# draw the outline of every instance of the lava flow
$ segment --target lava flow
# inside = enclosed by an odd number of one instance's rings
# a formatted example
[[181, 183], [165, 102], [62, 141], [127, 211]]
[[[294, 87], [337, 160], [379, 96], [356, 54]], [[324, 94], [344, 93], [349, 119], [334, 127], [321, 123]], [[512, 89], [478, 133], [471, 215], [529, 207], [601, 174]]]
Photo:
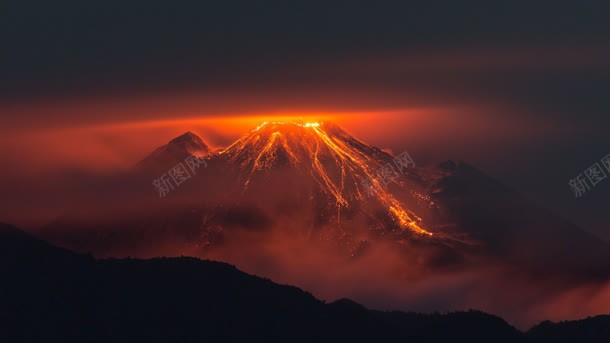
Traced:
[[300, 123], [296, 122], [264, 122], [260, 126], [225, 149], [219, 152], [219, 156], [224, 156], [232, 163], [238, 163], [241, 169], [246, 171], [243, 189], [247, 189], [255, 175], [271, 170], [273, 167], [292, 166], [300, 168], [310, 174], [316, 182], [322, 192], [329, 196], [337, 210], [337, 217], [340, 221], [341, 208], [350, 208], [356, 200], [362, 202], [377, 200], [397, 222], [402, 229], [409, 230], [420, 235], [430, 236], [433, 234], [422, 227], [421, 218], [406, 209], [385, 187], [377, 172], [392, 157], [378, 149], [369, 146], [352, 137], [336, 125], [327, 123], [311, 122]]

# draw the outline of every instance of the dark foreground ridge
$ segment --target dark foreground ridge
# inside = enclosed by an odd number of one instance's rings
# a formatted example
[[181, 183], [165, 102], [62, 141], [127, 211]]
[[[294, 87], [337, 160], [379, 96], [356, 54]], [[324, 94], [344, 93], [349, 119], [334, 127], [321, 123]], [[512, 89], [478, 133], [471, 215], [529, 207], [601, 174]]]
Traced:
[[610, 316], [601, 316], [578, 321], [556, 324], [545, 322], [526, 333], [518, 331], [500, 318], [477, 311], [459, 312], [447, 314], [425, 314], [373, 311], [346, 299], [327, 304], [295, 287], [279, 285], [265, 279], [246, 274], [227, 264], [190, 258], [160, 258], [148, 260], [123, 259], [99, 260], [52, 246], [6, 224], [0, 224], [0, 342], [215, 342], [234, 341], [263, 342], [279, 341], [302, 342], [449, 342], [610, 342]]

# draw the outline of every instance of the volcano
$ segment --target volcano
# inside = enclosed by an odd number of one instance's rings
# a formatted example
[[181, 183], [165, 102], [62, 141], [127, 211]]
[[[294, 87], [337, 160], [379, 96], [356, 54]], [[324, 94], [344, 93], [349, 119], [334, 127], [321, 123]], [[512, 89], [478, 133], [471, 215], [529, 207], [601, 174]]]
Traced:
[[[432, 236], [431, 232], [423, 228], [422, 219], [387, 191], [386, 182], [396, 182], [398, 175], [393, 164], [394, 158], [378, 149], [367, 145], [354, 138], [336, 125], [321, 123], [270, 123], [266, 122], [212, 158], [221, 160], [223, 164], [240, 171], [235, 178], [241, 182], [243, 197], [252, 198], [251, 194], [270, 193], [270, 178], [275, 178], [291, 185], [290, 194], [298, 193], [302, 199], [314, 203], [313, 216], [323, 219], [317, 223], [335, 223], [342, 227], [342, 218], [352, 218], [357, 213], [361, 213], [368, 218], [372, 218], [375, 211], [384, 211], [398, 230], [408, 230], [415, 234]], [[381, 174], [384, 169], [390, 167], [393, 178], [385, 181]], [[413, 192], [413, 196], [410, 202], [415, 202], [415, 197], [424, 198], [420, 193]]]
[[[40, 230], [39, 237], [73, 251], [90, 253], [97, 257], [133, 257], [142, 258], [192, 256], [231, 263], [248, 272], [284, 283], [297, 285], [327, 300], [348, 296], [376, 308], [416, 307], [423, 311], [478, 308], [522, 321], [523, 311], [549, 299], [557, 299], [572, 289], [603, 289], [610, 278], [610, 245], [526, 198], [468, 163], [447, 161], [434, 166], [418, 166], [405, 154], [392, 155], [359, 140], [333, 123], [266, 122], [224, 148], [212, 152], [203, 139], [191, 133], [184, 134], [157, 149], [127, 174], [104, 180], [92, 189], [103, 189], [95, 203], [80, 203], [66, 215]], [[586, 313], [597, 314], [599, 310], [592, 307]], [[531, 319], [540, 320], [547, 316], [535, 316]]]
[[[332, 242], [348, 255], [357, 256], [377, 241], [392, 242], [411, 259], [420, 260], [422, 255], [433, 256], [433, 264], [449, 265], [475, 259], [510, 264], [524, 270], [606, 277], [610, 275], [610, 249], [608, 244], [537, 205], [467, 163], [448, 161], [432, 167], [417, 167], [408, 155], [393, 156], [352, 136], [335, 124], [312, 122], [265, 122], [225, 148], [212, 152], [200, 137], [188, 132], [159, 148], [137, 165], [134, 171], [121, 182], [121, 192], [107, 202], [115, 204], [134, 195], [147, 198], [146, 204], [137, 210], [111, 214], [107, 209], [96, 209], [99, 215], [84, 219], [68, 215], [45, 228], [41, 234], [57, 244], [79, 251], [85, 251], [104, 256], [206, 255], [207, 251], [226, 244], [241, 232], [256, 233], [278, 230], [285, 234], [305, 239], [314, 245], [321, 241]], [[189, 175], [178, 183], [166, 178], [172, 192], [159, 198], [150, 184], [180, 165]], [[204, 167], [188, 171], [185, 160], [192, 156], [202, 160]]]

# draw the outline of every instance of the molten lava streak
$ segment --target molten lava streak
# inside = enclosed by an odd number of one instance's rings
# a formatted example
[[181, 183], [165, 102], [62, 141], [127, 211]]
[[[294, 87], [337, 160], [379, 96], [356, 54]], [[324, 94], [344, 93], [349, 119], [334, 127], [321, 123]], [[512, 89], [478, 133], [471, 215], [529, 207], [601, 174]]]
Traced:
[[[378, 200], [397, 221], [401, 228], [423, 235], [431, 236], [433, 234], [418, 225], [421, 219], [412, 213], [407, 212], [399, 201], [383, 187], [376, 172], [385, 162], [370, 155], [372, 148], [348, 135], [341, 129], [331, 124], [315, 122], [296, 123], [264, 122], [249, 134], [243, 137], [219, 153], [226, 155], [234, 162], [239, 162], [241, 167], [249, 172], [244, 186], [247, 188], [253, 176], [258, 172], [269, 169], [283, 158], [293, 165], [307, 165], [312, 175], [323, 191], [335, 200], [338, 213], [342, 207], [350, 207], [350, 196], [346, 192], [346, 183], [351, 181], [356, 190], [355, 199], [365, 200], [365, 193]], [[339, 169], [340, 178], [334, 181], [328, 169], [328, 160], [333, 162], [330, 167]], [[364, 180], [368, 180], [368, 190], [363, 189]]]

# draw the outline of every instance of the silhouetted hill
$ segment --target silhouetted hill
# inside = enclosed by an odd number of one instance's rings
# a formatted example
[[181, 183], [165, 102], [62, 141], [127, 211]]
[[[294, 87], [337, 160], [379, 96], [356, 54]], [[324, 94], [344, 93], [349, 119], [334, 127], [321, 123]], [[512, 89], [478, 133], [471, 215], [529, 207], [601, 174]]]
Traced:
[[295, 287], [279, 285], [265, 279], [246, 274], [227, 264], [190, 258], [159, 258], [148, 260], [124, 259], [95, 260], [91, 256], [78, 254], [49, 245], [5, 224], [0, 224], [0, 341], [57, 342], [180, 342], [257, 341], [325, 342], [361, 341], [398, 342], [525, 342], [528, 337], [536, 338], [536, 342], [550, 342], [559, 333], [564, 337], [572, 337], [573, 341], [586, 342], [578, 337], [586, 337], [592, 342], [608, 331], [587, 331], [600, 326], [598, 319], [553, 325], [542, 324], [526, 336], [497, 317], [476, 311], [430, 315], [410, 313], [371, 311], [349, 300], [341, 300], [328, 304]]
[[599, 315], [601, 316], [589, 317], [582, 320], [570, 321], [566, 321], [558, 323], [553, 323], [549, 321], [543, 322], [529, 330], [527, 335], [533, 342], [541, 340], [545, 340], [551, 342], [561, 343], [584, 342], [596, 342], [603, 343], [610, 342], [610, 315]]

